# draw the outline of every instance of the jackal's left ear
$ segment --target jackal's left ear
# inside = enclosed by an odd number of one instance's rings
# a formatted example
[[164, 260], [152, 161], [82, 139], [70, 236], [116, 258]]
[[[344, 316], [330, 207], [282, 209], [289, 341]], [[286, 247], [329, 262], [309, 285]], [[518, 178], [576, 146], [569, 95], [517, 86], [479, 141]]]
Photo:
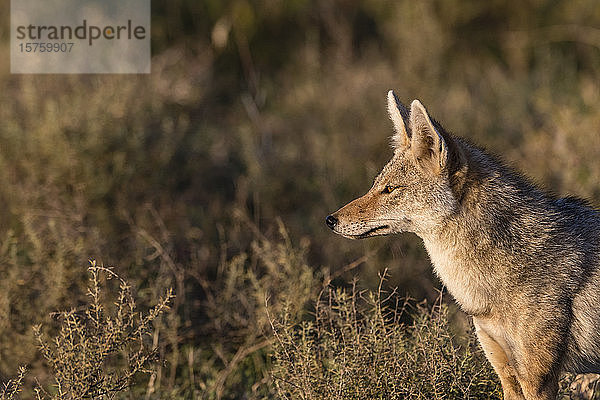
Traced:
[[448, 158], [448, 147], [443, 137], [434, 126], [425, 108], [419, 100], [414, 100], [411, 105], [410, 118], [410, 122], [412, 135], [411, 142], [411, 149], [417, 161], [434, 172], [439, 173], [445, 168]]
[[393, 123], [395, 132], [394, 136], [392, 138], [392, 147], [395, 149], [407, 149], [410, 145], [410, 137], [407, 130], [407, 125], [409, 122], [409, 113], [407, 109], [399, 100], [392, 89], [388, 93], [388, 102], [387, 106], [389, 115]]

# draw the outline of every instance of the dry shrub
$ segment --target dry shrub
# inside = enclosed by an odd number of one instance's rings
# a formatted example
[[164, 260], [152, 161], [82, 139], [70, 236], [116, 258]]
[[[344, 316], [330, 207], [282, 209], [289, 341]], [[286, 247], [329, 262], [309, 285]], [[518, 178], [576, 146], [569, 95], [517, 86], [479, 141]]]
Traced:
[[350, 290], [330, 287], [318, 302], [313, 320], [300, 320], [286, 310], [271, 322], [275, 337], [274, 354], [273, 383], [278, 396], [287, 399], [482, 399], [501, 398], [498, 380], [477, 344], [472, 332], [466, 337], [455, 338], [449, 317], [448, 306], [440, 302], [430, 309], [424, 303], [413, 305], [409, 302], [401, 302], [394, 292], [386, 295], [381, 288], [375, 292], [368, 291], [358, 292], [355, 285]]
[[[83, 310], [74, 309], [56, 314], [60, 321], [56, 335], [51, 340], [43, 333], [40, 326], [34, 328], [41, 352], [54, 378], [54, 388], [49, 392], [40, 387], [36, 388], [37, 398], [53, 400], [98, 399], [114, 399], [119, 393], [127, 390], [138, 373], [153, 374], [152, 365], [156, 360], [156, 349], [148, 341], [152, 331], [152, 323], [166, 310], [173, 295], [170, 289], [159, 303], [143, 315], [137, 311], [130, 285], [110, 269], [98, 265], [92, 260], [89, 270], [91, 275], [88, 295], [91, 303]], [[119, 290], [113, 304], [108, 303], [103, 297], [112, 293], [104, 293], [100, 279], [102, 273], [106, 279], [116, 279], [119, 283]]]
[[[370, 0], [267, 2], [240, 0], [157, 0], [153, 2], [153, 57], [151, 75], [125, 76], [10, 75], [8, 27], [1, 27], [0, 120], [0, 276], [0, 381], [15, 375], [15, 366], [25, 362], [47, 387], [31, 326], [40, 322], [49, 327], [49, 312], [84, 304], [86, 280], [79, 267], [91, 256], [116, 261], [126, 269], [140, 308], [155, 304], [166, 287], [174, 286], [178, 295], [165, 324], [156, 327], [153, 338], [168, 366], [158, 368], [151, 398], [238, 398], [264, 395], [270, 365], [269, 334], [263, 337], [266, 292], [275, 316], [285, 294], [293, 316], [306, 302], [306, 286], [313, 301], [321, 287], [320, 265], [341, 270], [344, 264], [370, 253], [371, 257], [358, 274], [364, 287], [377, 288], [377, 274], [384, 266], [395, 266], [389, 282], [416, 298], [436, 298], [430, 265], [420, 240], [408, 235], [354, 242], [332, 235], [322, 222], [323, 216], [365, 191], [390, 154], [386, 138], [392, 133], [385, 109], [385, 91], [394, 87], [405, 102], [418, 97], [448, 129], [499, 151], [510, 161], [560, 193], [582, 194], [600, 200], [598, 159], [600, 149], [597, 132], [600, 121], [600, 43], [592, 27], [598, 26], [599, 8], [594, 0], [542, 2], [466, 2], [457, 0], [391, 1]], [[233, 210], [241, 210], [264, 229], [281, 217], [292, 237], [310, 237], [311, 245], [286, 247], [285, 241], [261, 236], [239, 222]], [[9, 17], [9, 2], [4, 2], [0, 14]], [[348, 273], [334, 283], [343, 285]]]
[[266, 306], [267, 302], [272, 311], [280, 312], [285, 304], [288, 313], [297, 316], [304, 314], [307, 306], [317, 294], [322, 282], [321, 273], [315, 270], [306, 262], [307, 242], [302, 240], [299, 246], [294, 245], [283, 225], [279, 223], [279, 240], [271, 240], [261, 234], [253, 223], [247, 222], [248, 229], [253, 230], [256, 238], [251, 244], [249, 250], [223, 261], [214, 282], [203, 282], [207, 295], [204, 305], [208, 319], [206, 335], [212, 337], [211, 346], [203, 352], [207, 355], [200, 367], [200, 384], [203, 398], [238, 398], [244, 393], [245, 398], [259, 398], [272, 395], [271, 389], [268, 385], [269, 355], [272, 338]]
[[27, 369], [23, 366], [19, 368], [17, 377], [6, 382], [0, 389], [0, 400], [10, 400], [17, 399], [20, 392], [22, 392], [23, 382]]

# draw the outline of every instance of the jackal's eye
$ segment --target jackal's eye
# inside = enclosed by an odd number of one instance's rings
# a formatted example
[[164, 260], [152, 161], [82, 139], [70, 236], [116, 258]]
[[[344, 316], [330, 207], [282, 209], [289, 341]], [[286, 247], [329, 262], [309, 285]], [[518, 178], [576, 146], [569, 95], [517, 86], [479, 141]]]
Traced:
[[407, 187], [404, 185], [395, 185], [387, 184], [381, 192], [383, 194], [388, 194], [398, 189], [402, 189]]
[[383, 194], [388, 194], [394, 191], [396, 188], [395, 186], [391, 185], [387, 184], [382, 191]]

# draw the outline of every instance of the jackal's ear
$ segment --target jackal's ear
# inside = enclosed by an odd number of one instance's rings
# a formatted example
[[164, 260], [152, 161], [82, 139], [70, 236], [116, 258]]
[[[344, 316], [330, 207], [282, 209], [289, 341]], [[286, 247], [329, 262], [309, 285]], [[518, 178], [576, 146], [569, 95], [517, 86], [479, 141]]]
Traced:
[[410, 118], [410, 123], [412, 135], [411, 142], [411, 149], [417, 161], [434, 172], [439, 173], [445, 168], [448, 157], [448, 147], [443, 137], [434, 126], [425, 108], [419, 100], [414, 100], [411, 105]]
[[409, 120], [409, 113], [407, 109], [399, 100], [392, 89], [388, 93], [388, 102], [387, 106], [389, 115], [394, 125], [395, 133], [392, 139], [392, 147], [395, 149], [407, 149], [410, 145], [410, 138], [408, 134], [407, 127]]

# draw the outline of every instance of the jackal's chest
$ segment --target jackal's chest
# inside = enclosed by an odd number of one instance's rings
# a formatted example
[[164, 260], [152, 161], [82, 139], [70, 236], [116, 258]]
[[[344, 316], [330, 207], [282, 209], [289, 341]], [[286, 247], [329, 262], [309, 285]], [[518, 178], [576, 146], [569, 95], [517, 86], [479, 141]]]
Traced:
[[494, 290], [491, 284], [492, 279], [488, 275], [485, 270], [486, 268], [463, 249], [455, 247], [444, 246], [432, 241], [424, 240], [426, 248], [428, 252], [436, 274], [465, 312], [472, 315], [480, 315], [489, 312]]

